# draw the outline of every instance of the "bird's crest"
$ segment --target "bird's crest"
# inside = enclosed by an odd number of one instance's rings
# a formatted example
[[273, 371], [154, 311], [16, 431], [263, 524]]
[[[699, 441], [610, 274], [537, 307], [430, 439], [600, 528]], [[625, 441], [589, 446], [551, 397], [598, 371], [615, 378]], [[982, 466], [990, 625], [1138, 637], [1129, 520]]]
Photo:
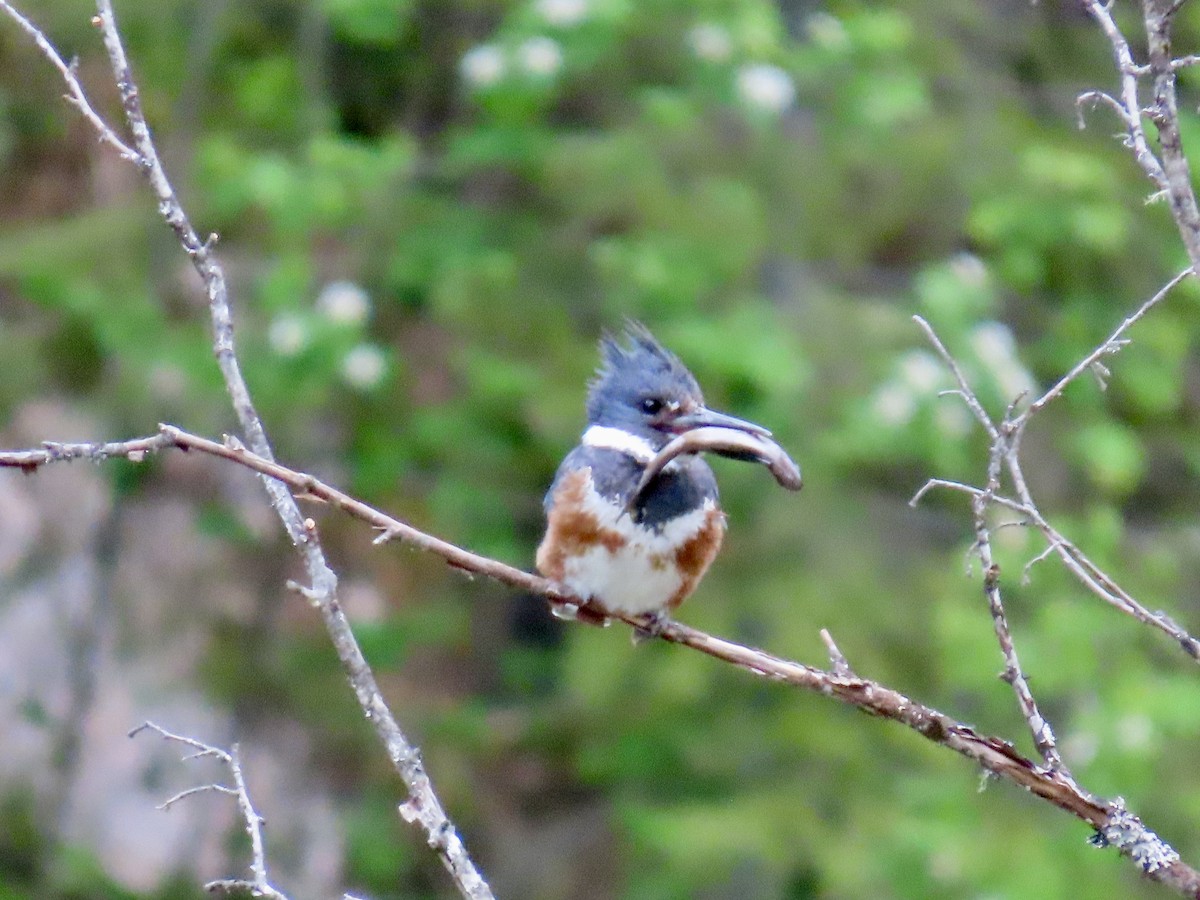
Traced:
[[600, 341], [601, 364], [589, 386], [588, 411], [590, 418], [595, 418], [605, 398], [634, 396], [640, 391], [660, 386], [669, 387], [692, 396], [699, 402], [703, 402], [700, 388], [694, 377], [678, 357], [661, 345], [645, 326], [629, 318], [620, 337], [607, 332]]

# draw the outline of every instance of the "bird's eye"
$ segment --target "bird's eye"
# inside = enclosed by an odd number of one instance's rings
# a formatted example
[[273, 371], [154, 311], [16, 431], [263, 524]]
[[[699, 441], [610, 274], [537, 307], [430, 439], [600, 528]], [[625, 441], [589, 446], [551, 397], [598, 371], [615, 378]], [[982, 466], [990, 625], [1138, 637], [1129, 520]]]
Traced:
[[664, 401], [655, 397], [648, 397], [641, 400], [640, 405], [641, 411], [648, 415], [656, 415], [664, 409], [665, 405]]

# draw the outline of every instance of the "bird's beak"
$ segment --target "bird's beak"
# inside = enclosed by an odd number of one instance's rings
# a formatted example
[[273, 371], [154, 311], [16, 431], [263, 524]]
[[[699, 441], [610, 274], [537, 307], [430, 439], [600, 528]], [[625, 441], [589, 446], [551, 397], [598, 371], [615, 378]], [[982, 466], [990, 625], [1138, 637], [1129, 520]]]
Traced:
[[739, 418], [711, 410], [702, 406], [677, 417], [671, 422], [671, 429], [677, 433], [682, 433], [695, 429], [705, 427], [725, 428], [749, 433], [764, 438], [771, 437], [771, 432], [761, 426]]

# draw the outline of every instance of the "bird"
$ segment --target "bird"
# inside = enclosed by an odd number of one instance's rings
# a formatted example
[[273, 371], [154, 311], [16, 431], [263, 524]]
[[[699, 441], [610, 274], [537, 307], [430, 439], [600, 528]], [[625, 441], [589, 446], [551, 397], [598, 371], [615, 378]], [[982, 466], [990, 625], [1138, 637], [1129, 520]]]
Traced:
[[599, 623], [607, 621], [604, 612], [640, 617], [647, 624], [638, 630], [643, 638], [660, 632], [676, 608], [694, 591], [720, 550], [727, 528], [713, 471], [700, 455], [691, 452], [674, 458], [639, 492], [639, 484], [648, 464], [674, 438], [696, 428], [732, 429], [767, 440], [771, 433], [759, 425], [709, 409], [694, 375], [640, 323], [628, 322], [621, 340], [607, 333], [600, 342], [601, 363], [588, 389], [585, 427], [579, 444], [565, 456], [543, 501], [548, 526], [536, 554], [537, 569], [546, 577], [561, 583], [585, 602], [583, 606], [551, 606], [556, 615]]

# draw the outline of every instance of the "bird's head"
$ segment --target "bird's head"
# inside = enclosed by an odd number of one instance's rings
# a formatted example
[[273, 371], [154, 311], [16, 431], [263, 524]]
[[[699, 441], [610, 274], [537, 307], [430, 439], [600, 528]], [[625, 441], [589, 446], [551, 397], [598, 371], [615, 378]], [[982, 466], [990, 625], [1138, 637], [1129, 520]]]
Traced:
[[621, 340], [607, 335], [601, 342], [601, 364], [590, 386], [587, 402], [588, 425], [616, 429], [646, 441], [656, 452], [678, 435], [696, 428], [707, 427], [729, 428], [768, 438], [771, 432], [755, 424], [708, 409], [696, 379], [677, 357], [665, 348], [639, 323], [629, 322]]

